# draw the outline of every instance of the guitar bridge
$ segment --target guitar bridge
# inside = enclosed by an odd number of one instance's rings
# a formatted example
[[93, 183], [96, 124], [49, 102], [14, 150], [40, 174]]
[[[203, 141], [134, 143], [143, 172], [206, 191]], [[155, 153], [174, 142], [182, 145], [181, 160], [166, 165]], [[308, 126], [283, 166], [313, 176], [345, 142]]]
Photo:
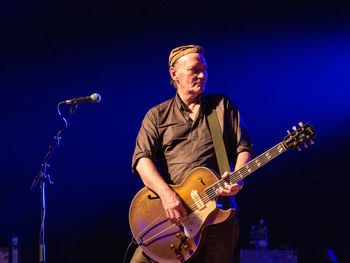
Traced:
[[183, 252], [191, 254], [193, 254], [194, 251], [190, 249], [190, 245], [187, 241], [188, 238], [184, 235], [180, 233], [177, 233], [176, 237], [180, 239], [181, 241], [178, 247], [176, 248], [175, 244], [171, 244], [170, 247], [171, 250], [173, 250], [176, 257], [179, 262], [183, 262], [184, 260], [184, 256]]

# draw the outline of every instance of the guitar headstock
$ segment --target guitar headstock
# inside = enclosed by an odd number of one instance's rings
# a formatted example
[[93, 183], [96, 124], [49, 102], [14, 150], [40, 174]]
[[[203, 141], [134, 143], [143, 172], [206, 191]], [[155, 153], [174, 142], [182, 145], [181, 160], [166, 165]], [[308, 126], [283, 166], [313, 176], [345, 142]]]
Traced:
[[284, 138], [282, 142], [287, 149], [293, 149], [298, 148], [298, 150], [300, 150], [299, 146], [304, 143], [305, 147], [307, 147], [306, 141], [310, 141], [311, 144], [315, 143], [311, 140], [316, 136], [316, 134], [312, 126], [308, 123], [304, 125], [300, 122], [299, 124], [300, 128], [298, 129], [294, 126], [293, 128], [294, 132], [290, 133], [288, 130], [289, 135]]

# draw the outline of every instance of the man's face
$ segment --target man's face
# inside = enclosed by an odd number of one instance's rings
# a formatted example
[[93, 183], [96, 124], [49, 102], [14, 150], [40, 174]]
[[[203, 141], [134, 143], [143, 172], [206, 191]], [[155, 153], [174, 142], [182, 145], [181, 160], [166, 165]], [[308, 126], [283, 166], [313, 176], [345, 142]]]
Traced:
[[205, 86], [207, 82], [207, 67], [206, 62], [204, 58], [201, 54], [195, 53], [191, 53], [180, 58], [176, 63], [174, 69], [174, 75], [172, 75], [177, 84], [178, 91], [183, 93], [183, 94], [196, 96], [204, 92]]

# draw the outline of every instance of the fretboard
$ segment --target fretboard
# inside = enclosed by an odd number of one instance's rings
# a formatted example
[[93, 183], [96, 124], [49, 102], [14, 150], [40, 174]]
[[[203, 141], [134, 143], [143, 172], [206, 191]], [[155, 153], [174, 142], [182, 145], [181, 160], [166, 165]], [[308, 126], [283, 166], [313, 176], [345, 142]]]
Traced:
[[218, 195], [216, 191], [220, 186], [224, 187], [225, 182], [232, 184], [236, 183], [240, 181], [267, 163], [281, 154], [287, 150], [281, 142], [264, 153], [252, 160], [242, 167], [236, 171], [232, 173], [225, 179], [220, 179], [219, 181], [205, 189], [205, 192], [210, 199], [214, 198]]

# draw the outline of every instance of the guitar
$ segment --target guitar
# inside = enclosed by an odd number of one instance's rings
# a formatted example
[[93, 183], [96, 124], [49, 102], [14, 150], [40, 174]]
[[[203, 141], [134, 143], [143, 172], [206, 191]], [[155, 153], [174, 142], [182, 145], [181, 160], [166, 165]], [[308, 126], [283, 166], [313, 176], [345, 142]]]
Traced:
[[207, 225], [220, 223], [229, 218], [234, 212], [232, 209], [224, 210], [219, 209], [216, 204], [218, 195], [216, 191], [220, 186], [224, 188], [224, 183], [234, 184], [245, 178], [259, 168], [289, 149], [299, 148], [300, 145], [309, 141], [313, 144], [312, 138], [316, 136], [313, 127], [309, 124], [298, 123], [302, 128], [293, 127], [294, 132], [290, 133], [278, 144], [234, 172], [230, 173], [226, 179], [221, 179], [213, 170], [203, 167], [198, 167], [192, 170], [180, 185], [169, 185], [182, 200], [183, 204], [187, 211], [187, 219], [179, 224], [173, 224], [167, 218], [158, 195], [146, 187], [143, 188], [137, 193], [132, 201], [129, 212], [129, 220], [130, 226], [133, 236], [137, 243], [147, 255], [156, 261], [163, 263], [185, 262], [193, 256], [200, 247], [203, 230]]

